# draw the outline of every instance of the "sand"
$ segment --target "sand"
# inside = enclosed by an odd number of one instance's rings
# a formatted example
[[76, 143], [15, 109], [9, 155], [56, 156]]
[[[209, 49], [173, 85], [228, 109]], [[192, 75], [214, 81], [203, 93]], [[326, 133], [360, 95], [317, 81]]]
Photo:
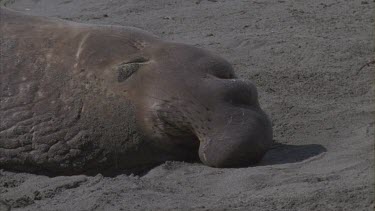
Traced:
[[374, 73], [375, 63], [364, 65], [374, 60], [374, 0], [316, 0], [312, 1], [260, 0], [122, 0], [9, 0], [0, 2], [10, 8], [32, 14], [62, 18], [78, 22], [135, 26], [151, 32], [167, 40], [186, 43], [214, 51], [230, 61], [241, 78], [252, 80], [258, 88], [261, 104], [270, 116], [273, 123], [275, 141], [279, 143], [266, 156], [259, 165], [247, 168], [229, 169], [211, 168], [198, 163], [168, 162], [156, 167], [144, 175], [120, 175], [115, 177], [91, 176], [82, 175], [53, 177], [0, 170], [0, 210], [50, 210], [249, 210], [374, 210], [374, 130], [375, 120]]

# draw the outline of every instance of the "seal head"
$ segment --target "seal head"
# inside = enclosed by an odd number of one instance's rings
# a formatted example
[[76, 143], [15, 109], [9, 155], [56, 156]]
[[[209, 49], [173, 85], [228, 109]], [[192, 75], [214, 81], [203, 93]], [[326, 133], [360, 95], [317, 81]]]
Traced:
[[186, 154], [195, 155], [199, 152], [199, 158], [204, 164], [215, 167], [233, 167], [248, 166], [259, 161], [272, 143], [272, 126], [267, 116], [259, 106], [256, 87], [252, 83], [237, 78], [231, 65], [225, 60], [205, 50], [182, 44], [162, 42], [144, 50], [131, 66], [137, 69], [130, 74], [119, 73], [120, 80], [127, 95], [136, 105], [138, 122], [143, 131], [150, 139], [155, 140], [158, 146], [180, 153], [185, 149]]

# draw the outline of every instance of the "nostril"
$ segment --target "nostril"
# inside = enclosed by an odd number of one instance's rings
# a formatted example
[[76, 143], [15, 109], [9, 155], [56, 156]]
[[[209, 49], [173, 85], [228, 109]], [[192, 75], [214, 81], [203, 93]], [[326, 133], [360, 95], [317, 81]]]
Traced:
[[217, 78], [222, 79], [233, 79], [237, 77], [234, 74], [234, 73], [227, 71], [212, 71], [210, 72], [209, 73], [209, 74]]
[[224, 98], [224, 102], [225, 101], [233, 105], [238, 106], [248, 106], [252, 104], [251, 98], [251, 94], [248, 92], [228, 92]]
[[236, 106], [249, 106], [256, 105], [257, 103], [257, 92], [255, 86], [248, 82], [240, 80], [230, 80], [233, 82], [228, 83], [223, 92], [224, 101]]
[[223, 61], [219, 62], [210, 64], [208, 69], [207, 72], [208, 74], [220, 79], [232, 79], [236, 78], [236, 76], [231, 65], [227, 62], [226, 61]]

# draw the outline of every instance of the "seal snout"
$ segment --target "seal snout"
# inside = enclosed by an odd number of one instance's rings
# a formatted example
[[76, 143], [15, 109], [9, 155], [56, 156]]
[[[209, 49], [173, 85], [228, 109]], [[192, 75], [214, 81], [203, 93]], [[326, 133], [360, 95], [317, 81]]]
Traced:
[[236, 111], [236, 108], [222, 108], [224, 113], [217, 114], [212, 123], [217, 125], [206, 137], [201, 138], [201, 143], [199, 149], [199, 157], [204, 164], [214, 167], [245, 167], [259, 162], [272, 143], [272, 131], [271, 124], [264, 113], [245, 108], [241, 108]]
[[200, 136], [199, 157], [204, 164], [214, 167], [240, 167], [249, 166], [258, 162], [269, 148], [272, 143], [272, 126], [267, 116], [259, 106], [258, 100], [257, 91], [254, 85], [248, 81], [236, 79], [229, 79], [225, 80], [216, 80], [210, 86], [215, 87], [216, 92], [216, 102], [211, 117], [211, 122], [209, 122], [211, 130], [204, 137]]
[[137, 89], [136, 99], [138, 103], [138, 115], [139, 123], [148, 138], [155, 141], [157, 146], [171, 152], [180, 152], [175, 154], [177, 159], [186, 159], [186, 154], [198, 156], [204, 164], [215, 167], [237, 167], [248, 166], [259, 161], [272, 143], [272, 129], [271, 124], [266, 115], [259, 106], [257, 90], [253, 84], [246, 80], [238, 79], [232, 67], [226, 60], [208, 52], [197, 48], [180, 44], [162, 43], [153, 50], [152, 58], [155, 62], [142, 66], [134, 76], [132, 81], [138, 83], [132, 83]]

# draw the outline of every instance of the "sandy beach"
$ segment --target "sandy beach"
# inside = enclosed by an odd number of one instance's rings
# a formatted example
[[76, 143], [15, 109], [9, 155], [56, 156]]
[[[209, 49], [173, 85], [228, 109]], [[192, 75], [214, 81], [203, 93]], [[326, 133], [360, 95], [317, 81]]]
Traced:
[[143, 175], [120, 175], [113, 177], [79, 175], [51, 177], [33, 174], [12, 172], [0, 169], [0, 210], [65, 210], [252, 210], [344, 210], [353, 211], [374, 209], [374, 157], [375, 91], [374, 80], [375, 65], [374, 0], [326, 0], [306, 1], [266, 0], [122, 0], [8, 0], [0, 2], [3, 6], [30, 14], [52, 17], [84, 23], [132, 26], [146, 30], [165, 40], [186, 43], [215, 52], [228, 60], [239, 77], [250, 80], [257, 86], [261, 105], [271, 118], [273, 126], [275, 145], [258, 165], [246, 168], [212, 168], [199, 163], [169, 161], [154, 168]]

